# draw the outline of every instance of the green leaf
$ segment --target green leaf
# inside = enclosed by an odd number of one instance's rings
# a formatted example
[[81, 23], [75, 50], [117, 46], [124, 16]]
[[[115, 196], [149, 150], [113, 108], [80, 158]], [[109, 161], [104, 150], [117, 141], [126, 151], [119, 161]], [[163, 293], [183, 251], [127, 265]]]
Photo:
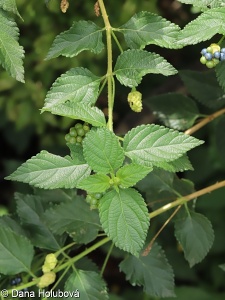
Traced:
[[18, 41], [19, 31], [17, 26], [14, 20], [6, 13], [0, 9], [0, 28], [1, 26], [0, 35], [0, 62], [9, 74], [17, 80], [24, 83], [24, 72], [23, 63], [22, 59], [24, 58], [24, 52], [23, 47], [19, 45]]
[[142, 50], [127, 50], [122, 53], [118, 58], [116, 63], [114, 72], [117, 78], [121, 84], [126, 86], [133, 87], [138, 86], [141, 81], [143, 76], [150, 73], [157, 74], [161, 74], [167, 76], [176, 74], [177, 70], [162, 57], [160, 55]]
[[[215, 130], [215, 134], [216, 146], [219, 156], [220, 160], [225, 161], [224, 152], [225, 154], [225, 138], [224, 134], [225, 122], [225, 116], [221, 116], [217, 124], [216, 125]], [[216, 158], [218, 161], [218, 157], [216, 154]]]
[[198, 7], [204, 9], [211, 7], [209, 8], [221, 7], [223, 1], [219, 0], [179, 0], [179, 2], [186, 4], [190, 4], [196, 7]]
[[149, 254], [146, 256], [135, 257], [130, 255], [120, 264], [120, 270], [126, 274], [126, 279], [129, 280], [132, 285], [136, 285], [143, 286], [145, 293], [153, 297], [168, 297], [175, 296], [174, 291], [174, 278], [173, 271], [167, 260], [163, 250], [161, 248], [157, 243], [154, 243]]
[[131, 163], [122, 167], [117, 171], [116, 175], [120, 180], [120, 185], [121, 185], [125, 188], [127, 188], [133, 186], [139, 181], [145, 177], [148, 173], [152, 171], [152, 168], [139, 165]]
[[44, 107], [42, 111], [51, 110], [51, 108], [59, 104], [65, 103], [65, 102], [69, 101], [73, 103], [94, 104], [98, 96], [98, 92], [101, 78], [97, 76], [92, 73], [87, 69], [81, 68], [73, 68], [64, 74], [55, 81], [46, 96]]
[[[215, 71], [216, 69], [216, 74], [218, 81], [220, 85], [223, 89], [224, 92], [225, 90], [225, 74], [224, 76], [225, 68], [225, 64], [223, 61], [221, 62], [216, 66]], [[225, 100], [224, 98], [223, 101], [223, 105], [225, 101]]]
[[0, 0], [0, 8], [1, 8], [6, 11], [11, 12], [19, 16], [20, 17], [21, 17], [17, 9], [16, 1], [14, 0]]
[[19, 223], [7, 215], [4, 215], [0, 217], [0, 227], [6, 227], [18, 235], [21, 235], [26, 236], [26, 234], [25, 232]]
[[218, 266], [221, 268], [224, 272], [225, 270], [225, 264], [222, 264]]
[[115, 169], [119, 168], [122, 164], [125, 156], [122, 148], [120, 144], [116, 135], [107, 128], [96, 128], [98, 129], [93, 129], [87, 133], [85, 138], [83, 141], [83, 146], [84, 156], [87, 162], [92, 169], [96, 172], [107, 174], [107, 173], [114, 172]]
[[221, 8], [216, 8], [208, 10], [202, 13], [201, 15], [191, 22], [187, 24], [178, 36], [178, 43], [184, 45], [193, 45], [210, 39], [215, 35], [219, 33], [220, 34], [224, 35], [225, 33], [225, 26], [224, 22], [225, 14], [225, 7]]
[[73, 144], [69, 143], [67, 143], [67, 147], [68, 146], [70, 150], [70, 154], [72, 158], [74, 163], [77, 164], [82, 164], [86, 163], [86, 162], [83, 155], [83, 150], [82, 145]]
[[153, 44], [157, 45], [161, 47], [170, 48], [180, 48], [177, 44], [177, 36], [180, 30], [178, 25], [174, 24], [158, 15], [148, 12], [144, 11], [134, 15], [128, 22], [119, 28], [119, 32], [123, 33], [127, 44], [131, 48], [137, 49], [139, 48], [143, 49], [146, 45]]
[[105, 192], [110, 186], [110, 182], [109, 184], [110, 179], [107, 175], [101, 174], [93, 174], [95, 175], [91, 175], [88, 177], [79, 182], [78, 186], [77, 186], [78, 188], [86, 190], [89, 193], [100, 193]]
[[175, 129], [180, 130], [184, 130], [191, 127], [199, 116], [198, 107], [192, 99], [181, 94], [175, 93], [165, 94], [156, 96], [149, 98], [144, 102], [150, 107], [154, 114], [156, 114], [159, 119], [163, 122], [165, 126]]
[[134, 163], [141, 164], [146, 166], [150, 166], [160, 162], [169, 162], [177, 159], [191, 149], [203, 143], [203, 141], [197, 139], [174, 130], [157, 125], [152, 124], [150, 125], [142, 125], [134, 128], [127, 133], [124, 138], [124, 146], [125, 154], [132, 159]]
[[15, 197], [16, 201], [18, 215], [23, 225], [23, 228], [25, 228], [29, 234], [29, 238], [32, 242], [33, 245], [37, 247], [56, 251], [60, 249], [62, 245], [61, 245], [56, 237], [52, 233], [43, 221], [41, 217], [43, 216], [44, 210], [40, 197], [31, 195], [25, 195], [16, 193]]
[[130, 188], [128, 189], [119, 189], [119, 191], [113, 190], [105, 194], [100, 200], [99, 204], [99, 208], [100, 220], [103, 228], [106, 233], [113, 241], [117, 247], [123, 250], [131, 253], [137, 257], [142, 248], [144, 244], [146, 238], [147, 232], [149, 225], [149, 216], [148, 212], [147, 207], [142, 196], [134, 189]]
[[181, 218], [175, 221], [175, 235], [177, 239], [181, 245], [183, 249], [185, 258], [189, 263], [190, 267], [191, 267], [200, 262], [204, 259], [207, 254], [213, 243], [214, 237], [212, 226], [210, 222], [204, 215], [194, 212], [190, 212], [189, 216], [187, 214]]
[[108, 298], [107, 289], [106, 284], [102, 278], [99, 274], [93, 271], [92, 271], [75, 270], [70, 276], [67, 280], [65, 284], [65, 288], [64, 288], [68, 293], [71, 292], [71, 296], [67, 297], [67, 299], [74, 299], [74, 296], [72, 295], [76, 290], [79, 291], [80, 296], [82, 300], [107, 300]]
[[[186, 70], [178, 72], [180, 75], [182, 80], [186, 86], [190, 94], [200, 102], [205, 105], [211, 108], [219, 108], [225, 105], [224, 91], [223, 90], [218, 83], [215, 74], [215, 72], [201, 72], [195, 71]], [[223, 64], [222, 61], [219, 65]]]
[[8, 229], [4, 227], [0, 227], [0, 265], [1, 273], [7, 275], [12, 275], [17, 274], [21, 272], [29, 272], [34, 253], [33, 247], [28, 239], [23, 236], [20, 236]]
[[90, 21], [79, 21], [73, 23], [72, 27], [68, 30], [58, 35], [55, 39], [52, 46], [49, 51], [47, 55], [46, 59], [49, 59], [57, 57], [60, 55], [68, 57], [73, 57], [77, 55], [81, 52], [85, 50], [89, 50], [97, 54], [103, 50], [104, 46], [102, 42], [102, 33], [103, 29], [99, 27], [94, 23]]
[[105, 117], [102, 111], [96, 107], [91, 107], [90, 105], [81, 103], [75, 103], [67, 102], [65, 103], [54, 106], [53, 105], [49, 111], [53, 114], [54, 114], [67, 117], [74, 119], [81, 120], [90, 124], [97, 127], [98, 126], [105, 126], [106, 122]]
[[86, 177], [90, 175], [90, 167], [86, 164], [75, 164], [69, 156], [65, 157], [61, 157], [47, 152], [48, 151], [41, 151], [40, 153], [28, 160], [23, 164], [13, 173], [9, 176], [5, 178], [9, 180], [24, 182], [34, 186], [47, 189], [64, 188], [75, 188], [79, 181]]
[[46, 223], [51, 229], [55, 234], [61, 235], [66, 232], [72, 237], [75, 242], [80, 243], [88, 243], [94, 239], [95, 239], [98, 232], [101, 228], [99, 222], [98, 212], [94, 210], [90, 210], [90, 206], [86, 203], [83, 197], [77, 197], [71, 202], [63, 203], [47, 210], [44, 214], [44, 218]]
[[190, 162], [188, 157], [185, 153], [184, 155], [175, 160], [174, 160], [170, 162], [162, 162], [154, 163], [154, 165], [167, 171], [172, 172], [182, 172], [188, 170], [193, 170], [193, 167]]

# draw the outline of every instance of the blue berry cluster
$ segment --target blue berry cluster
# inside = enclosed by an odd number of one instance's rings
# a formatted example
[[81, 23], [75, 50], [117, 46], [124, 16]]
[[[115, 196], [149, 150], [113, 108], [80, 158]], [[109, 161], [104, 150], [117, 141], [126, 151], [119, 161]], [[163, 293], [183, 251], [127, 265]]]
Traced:
[[217, 44], [212, 44], [207, 48], [202, 49], [201, 53], [202, 55], [200, 59], [200, 61], [201, 63], [206, 65], [208, 68], [212, 68], [216, 66], [220, 61], [224, 61], [225, 59], [225, 48], [219, 48], [221, 47]]
[[11, 285], [14, 286], [20, 284], [22, 281], [21, 277], [17, 277], [11, 280]]

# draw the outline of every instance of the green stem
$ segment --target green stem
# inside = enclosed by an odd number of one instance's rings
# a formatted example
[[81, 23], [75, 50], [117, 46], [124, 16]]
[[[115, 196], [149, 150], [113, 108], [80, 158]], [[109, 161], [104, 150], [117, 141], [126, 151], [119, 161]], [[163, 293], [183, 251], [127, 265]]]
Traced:
[[100, 273], [101, 277], [102, 277], [108, 261], [114, 246], [114, 243], [112, 243], [108, 251], [107, 255], [105, 259]]
[[82, 258], [88, 254], [95, 250], [109, 241], [111, 240], [109, 239], [111, 238], [107, 237], [103, 239], [90, 247], [84, 251], [72, 258], [65, 263], [61, 265], [54, 270], [56, 273], [66, 268]]
[[112, 76], [113, 78], [112, 63], [112, 27], [111, 27], [103, 0], [99, 0], [98, 2], [100, 7], [103, 19], [105, 26], [106, 32], [107, 52], [107, 74], [106, 74], [108, 86], [108, 126], [109, 130], [113, 131], [113, 101], [114, 103], [113, 94], [113, 88], [112, 81], [113, 83]]
[[77, 243], [73, 242], [69, 244], [57, 251], [55, 254], [57, 256], [62, 253], [69, 248], [70, 248], [76, 244]]

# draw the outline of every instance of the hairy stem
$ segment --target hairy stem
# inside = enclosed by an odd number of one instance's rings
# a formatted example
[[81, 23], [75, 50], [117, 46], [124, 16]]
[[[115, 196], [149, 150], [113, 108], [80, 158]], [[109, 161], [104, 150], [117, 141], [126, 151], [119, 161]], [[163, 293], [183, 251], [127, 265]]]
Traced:
[[188, 195], [182, 197], [168, 204], [167, 204], [160, 208], [154, 211], [149, 214], [150, 218], [153, 218], [169, 210], [174, 207], [181, 205], [187, 202], [203, 195], [207, 193], [209, 193], [220, 188], [225, 187], [225, 180], [223, 181], [222, 181], [207, 187]]
[[190, 135], [197, 131], [204, 126], [215, 119], [216, 118], [223, 114], [225, 114], [225, 108], [222, 109], [210, 115], [203, 119], [197, 124], [185, 131], [184, 133]]
[[113, 95], [113, 81], [112, 76], [113, 78], [112, 63], [112, 27], [111, 27], [103, 0], [98, 0], [105, 26], [106, 32], [107, 52], [107, 74], [106, 74], [108, 86], [108, 127], [112, 132], [113, 130], [113, 106], [114, 102]]

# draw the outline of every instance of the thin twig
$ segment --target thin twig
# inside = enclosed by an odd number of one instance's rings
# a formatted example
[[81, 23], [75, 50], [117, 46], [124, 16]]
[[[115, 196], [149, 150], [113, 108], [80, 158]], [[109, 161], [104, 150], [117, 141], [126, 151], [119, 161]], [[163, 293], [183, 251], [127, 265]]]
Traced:
[[197, 131], [204, 126], [215, 119], [216, 118], [223, 114], [225, 114], [225, 108], [222, 109], [204, 118], [197, 124], [185, 131], [184, 133], [190, 135]]
[[168, 204], [167, 204], [160, 208], [150, 213], [149, 215], [151, 219], [164, 212], [171, 209], [172, 208], [183, 204], [187, 202], [203, 195], [211, 192], [220, 188], [225, 187], [225, 180], [221, 181], [207, 187], [188, 195], [181, 197], [174, 201]]
[[162, 231], [167, 225], [176, 214], [179, 210], [181, 207], [181, 205], [179, 205], [171, 215], [162, 226], [152, 239], [144, 251], [143, 250], [142, 256], [147, 256], [149, 253], [156, 239]]

